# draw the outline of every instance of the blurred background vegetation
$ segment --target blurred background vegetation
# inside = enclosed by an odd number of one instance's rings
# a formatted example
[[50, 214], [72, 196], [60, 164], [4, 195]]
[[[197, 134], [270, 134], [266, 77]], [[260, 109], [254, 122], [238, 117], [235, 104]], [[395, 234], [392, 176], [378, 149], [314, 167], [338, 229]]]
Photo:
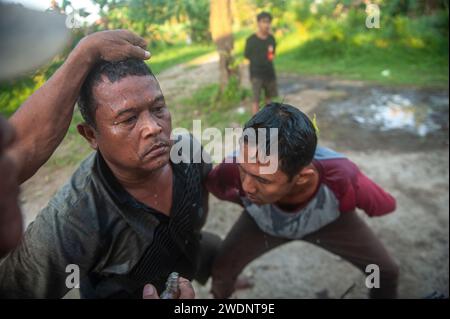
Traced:
[[[337, 1], [333, 0], [231, 0], [235, 44], [233, 53], [235, 65], [242, 63], [245, 38], [255, 30], [255, 15], [265, 9], [274, 15], [274, 32], [278, 42], [277, 70], [281, 72], [301, 74], [332, 75], [344, 78], [374, 81], [389, 84], [412, 84], [426, 86], [446, 86], [448, 82], [448, 0], [385, 0], [371, 1], [381, 7], [381, 29], [367, 29], [365, 25], [366, 15], [366, 1], [354, 0]], [[30, 94], [42, 85], [64, 60], [67, 54], [85, 34], [101, 30], [122, 28], [131, 30], [141, 35], [149, 41], [152, 54], [151, 68], [157, 74], [175, 65], [183, 63], [215, 50], [211, 37], [209, 21], [210, 0], [92, 0], [99, 9], [97, 21], [80, 29], [75, 29], [72, 46], [48, 65], [26, 78], [0, 84], [0, 113], [7, 116], [13, 113]], [[53, 1], [52, 8], [67, 12], [76, 6], [69, 1]], [[89, 16], [89, 12], [77, 7], [81, 16]], [[211, 86], [209, 92], [217, 89]], [[246, 94], [236, 93], [241, 96]]]
[[[243, 52], [246, 37], [255, 31], [255, 15], [265, 9], [274, 15], [273, 25], [278, 44], [276, 67], [278, 72], [306, 75], [330, 75], [342, 78], [363, 80], [392, 85], [448, 86], [448, 0], [372, 0], [381, 8], [381, 29], [369, 29], [365, 27], [367, 1], [357, 0], [336, 1], [332, 0], [231, 0], [230, 5], [234, 43], [233, 58], [230, 68], [236, 68], [244, 61]], [[98, 19], [90, 24], [85, 23], [81, 29], [74, 29], [72, 46], [54, 59], [51, 63], [25, 78], [0, 84], [0, 114], [10, 116], [30, 94], [40, 87], [62, 63], [68, 53], [84, 35], [100, 30], [122, 28], [132, 30], [147, 39], [153, 56], [150, 63], [152, 70], [157, 74], [172, 67], [217, 50], [212, 40], [209, 14], [212, 0], [92, 0], [98, 9]], [[239, 82], [231, 76], [225, 88], [212, 84], [195, 92], [183, 102], [194, 104], [194, 108], [207, 108], [214, 104], [219, 110], [248, 97], [249, 92], [239, 87]], [[67, 13], [76, 8], [80, 17], [88, 17], [91, 13], [84, 9], [75, 6], [76, 1], [52, 1], [52, 8]]]

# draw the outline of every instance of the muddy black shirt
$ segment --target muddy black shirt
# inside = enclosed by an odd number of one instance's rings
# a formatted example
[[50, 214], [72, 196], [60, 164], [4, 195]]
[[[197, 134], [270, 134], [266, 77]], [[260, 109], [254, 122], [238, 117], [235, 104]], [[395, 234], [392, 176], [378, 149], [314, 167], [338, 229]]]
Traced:
[[170, 273], [176, 271], [185, 278], [192, 279], [196, 271], [197, 261], [195, 252], [199, 250], [198, 243], [199, 229], [194, 229], [195, 222], [199, 220], [201, 214], [196, 214], [198, 210], [202, 210], [202, 183], [200, 174], [186, 164], [172, 165], [173, 171], [173, 191], [170, 217], [138, 201], [127, 192], [120, 184], [102, 158], [99, 153], [97, 157], [99, 173], [110, 193], [122, 206], [124, 210], [135, 210], [143, 214], [149, 214], [155, 217], [159, 223], [154, 230], [153, 240], [150, 245], [144, 252], [141, 258], [128, 274], [117, 277], [118, 281], [126, 280], [129, 284], [125, 285], [130, 291], [122, 291], [110, 297], [128, 297], [134, 294], [136, 298], [140, 298], [143, 288], [142, 283], [151, 283], [161, 292]]
[[[182, 276], [192, 279], [195, 274], [198, 258], [198, 247], [201, 234], [200, 230], [205, 223], [206, 211], [202, 204], [205, 193], [201, 181], [211, 167], [203, 163], [171, 163], [173, 170], [173, 199], [170, 218], [136, 200], [123, 189], [111, 172], [99, 153], [94, 153], [83, 162], [68, 182], [50, 201], [47, 207], [40, 212], [35, 220], [27, 229], [20, 246], [0, 262], [0, 298], [61, 298], [78, 283], [82, 297], [89, 298], [141, 297], [143, 286], [147, 283], [152, 283], [161, 291], [165, 280], [171, 271], [178, 271]], [[74, 265], [79, 271], [79, 282], [69, 275], [74, 274]]]
[[272, 80], [276, 77], [273, 63], [273, 59], [275, 54], [276, 48], [276, 43], [275, 38], [270, 34], [267, 39], [263, 39], [259, 38], [255, 33], [247, 39], [245, 50], [245, 57], [250, 60], [250, 78], [257, 78], [267, 80]]

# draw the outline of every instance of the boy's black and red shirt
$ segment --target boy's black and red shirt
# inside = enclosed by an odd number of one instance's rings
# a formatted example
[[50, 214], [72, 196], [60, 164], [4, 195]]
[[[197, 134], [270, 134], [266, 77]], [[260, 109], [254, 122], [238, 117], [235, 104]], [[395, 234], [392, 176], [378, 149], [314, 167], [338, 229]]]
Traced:
[[245, 49], [245, 56], [250, 62], [250, 78], [256, 78], [266, 80], [272, 80], [276, 79], [275, 69], [273, 63], [276, 51], [276, 41], [273, 35], [269, 35], [266, 39], [263, 39], [254, 34], [247, 39]]

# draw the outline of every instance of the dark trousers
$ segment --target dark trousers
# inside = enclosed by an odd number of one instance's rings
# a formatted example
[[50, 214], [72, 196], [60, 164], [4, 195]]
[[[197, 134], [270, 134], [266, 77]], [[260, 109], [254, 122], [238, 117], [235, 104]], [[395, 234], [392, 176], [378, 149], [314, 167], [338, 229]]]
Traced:
[[202, 231], [201, 235], [200, 246], [200, 251], [198, 257], [196, 272], [193, 278], [202, 285], [205, 285], [211, 274], [213, 263], [221, 246], [222, 240], [218, 235], [211, 233]]
[[[302, 239], [341, 257], [356, 266], [364, 272], [368, 264], [378, 264], [380, 271], [380, 288], [370, 288], [370, 298], [395, 298], [399, 274], [399, 268], [380, 241], [362, 219], [354, 212], [342, 214], [337, 220], [315, 232], [306, 236]], [[244, 211], [227, 236], [222, 245], [213, 266], [212, 273], [213, 282], [212, 287], [213, 295], [217, 298], [228, 298], [233, 292], [236, 279], [247, 264], [274, 248], [292, 240], [272, 236], [263, 232], [248, 213]]]

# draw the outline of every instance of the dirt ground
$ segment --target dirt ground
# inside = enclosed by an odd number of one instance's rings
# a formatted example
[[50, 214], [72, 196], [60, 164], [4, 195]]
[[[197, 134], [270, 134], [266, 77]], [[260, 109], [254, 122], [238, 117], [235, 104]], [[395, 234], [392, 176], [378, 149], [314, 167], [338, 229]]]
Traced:
[[[401, 270], [399, 298], [421, 298], [435, 291], [449, 295], [449, 154], [448, 131], [448, 90], [417, 88], [377, 88], [362, 82], [337, 80], [324, 77], [304, 77], [281, 75], [279, 81], [283, 101], [300, 108], [312, 116], [316, 113], [321, 131], [320, 144], [341, 151], [358, 164], [365, 173], [396, 197], [398, 208], [395, 213], [379, 218], [371, 219], [360, 213], [399, 263]], [[351, 287], [345, 298], [366, 298], [367, 290], [364, 285], [365, 276], [347, 262], [336, 256], [301, 241], [294, 241], [270, 252], [249, 264], [243, 273], [254, 281], [254, 288], [237, 292], [232, 298], [340, 298]], [[444, 119], [440, 128], [425, 136], [418, 136], [402, 130], [365, 129], [363, 125], [358, 126], [351, 120], [352, 106], [350, 112], [333, 117], [331, 107], [341, 107], [343, 102], [350, 101], [356, 97], [363, 98], [374, 90], [379, 90], [387, 94], [415, 94], [424, 99], [430, 96], [444, 97], [447, 102], [439, 111], [438, 118]], [[196, 88], [218, 80], [217, 60], [213, 54], [185, 65], [176, 67], [161, 74], [159, 80], [169, 103]], [[22, 202], [26, 223], [30, 222], [60, 186], [67, 181], [75, 167], [55, 170], [44, 166], [34, 177], [24, 184], [22, 192]], [[216, 233], [224, 237], [241, 212], [240, 207], [212, 198], [211, 202], [210, 215], [205, 229]], [[209, 298], [210, 283], [203, 287], [195, 284], [197, 296], [201, 298]], [[355, 110], [365, 105], [355, 100]], [[244, 83], [248, 86], [248, 79], [244, 75]]]

